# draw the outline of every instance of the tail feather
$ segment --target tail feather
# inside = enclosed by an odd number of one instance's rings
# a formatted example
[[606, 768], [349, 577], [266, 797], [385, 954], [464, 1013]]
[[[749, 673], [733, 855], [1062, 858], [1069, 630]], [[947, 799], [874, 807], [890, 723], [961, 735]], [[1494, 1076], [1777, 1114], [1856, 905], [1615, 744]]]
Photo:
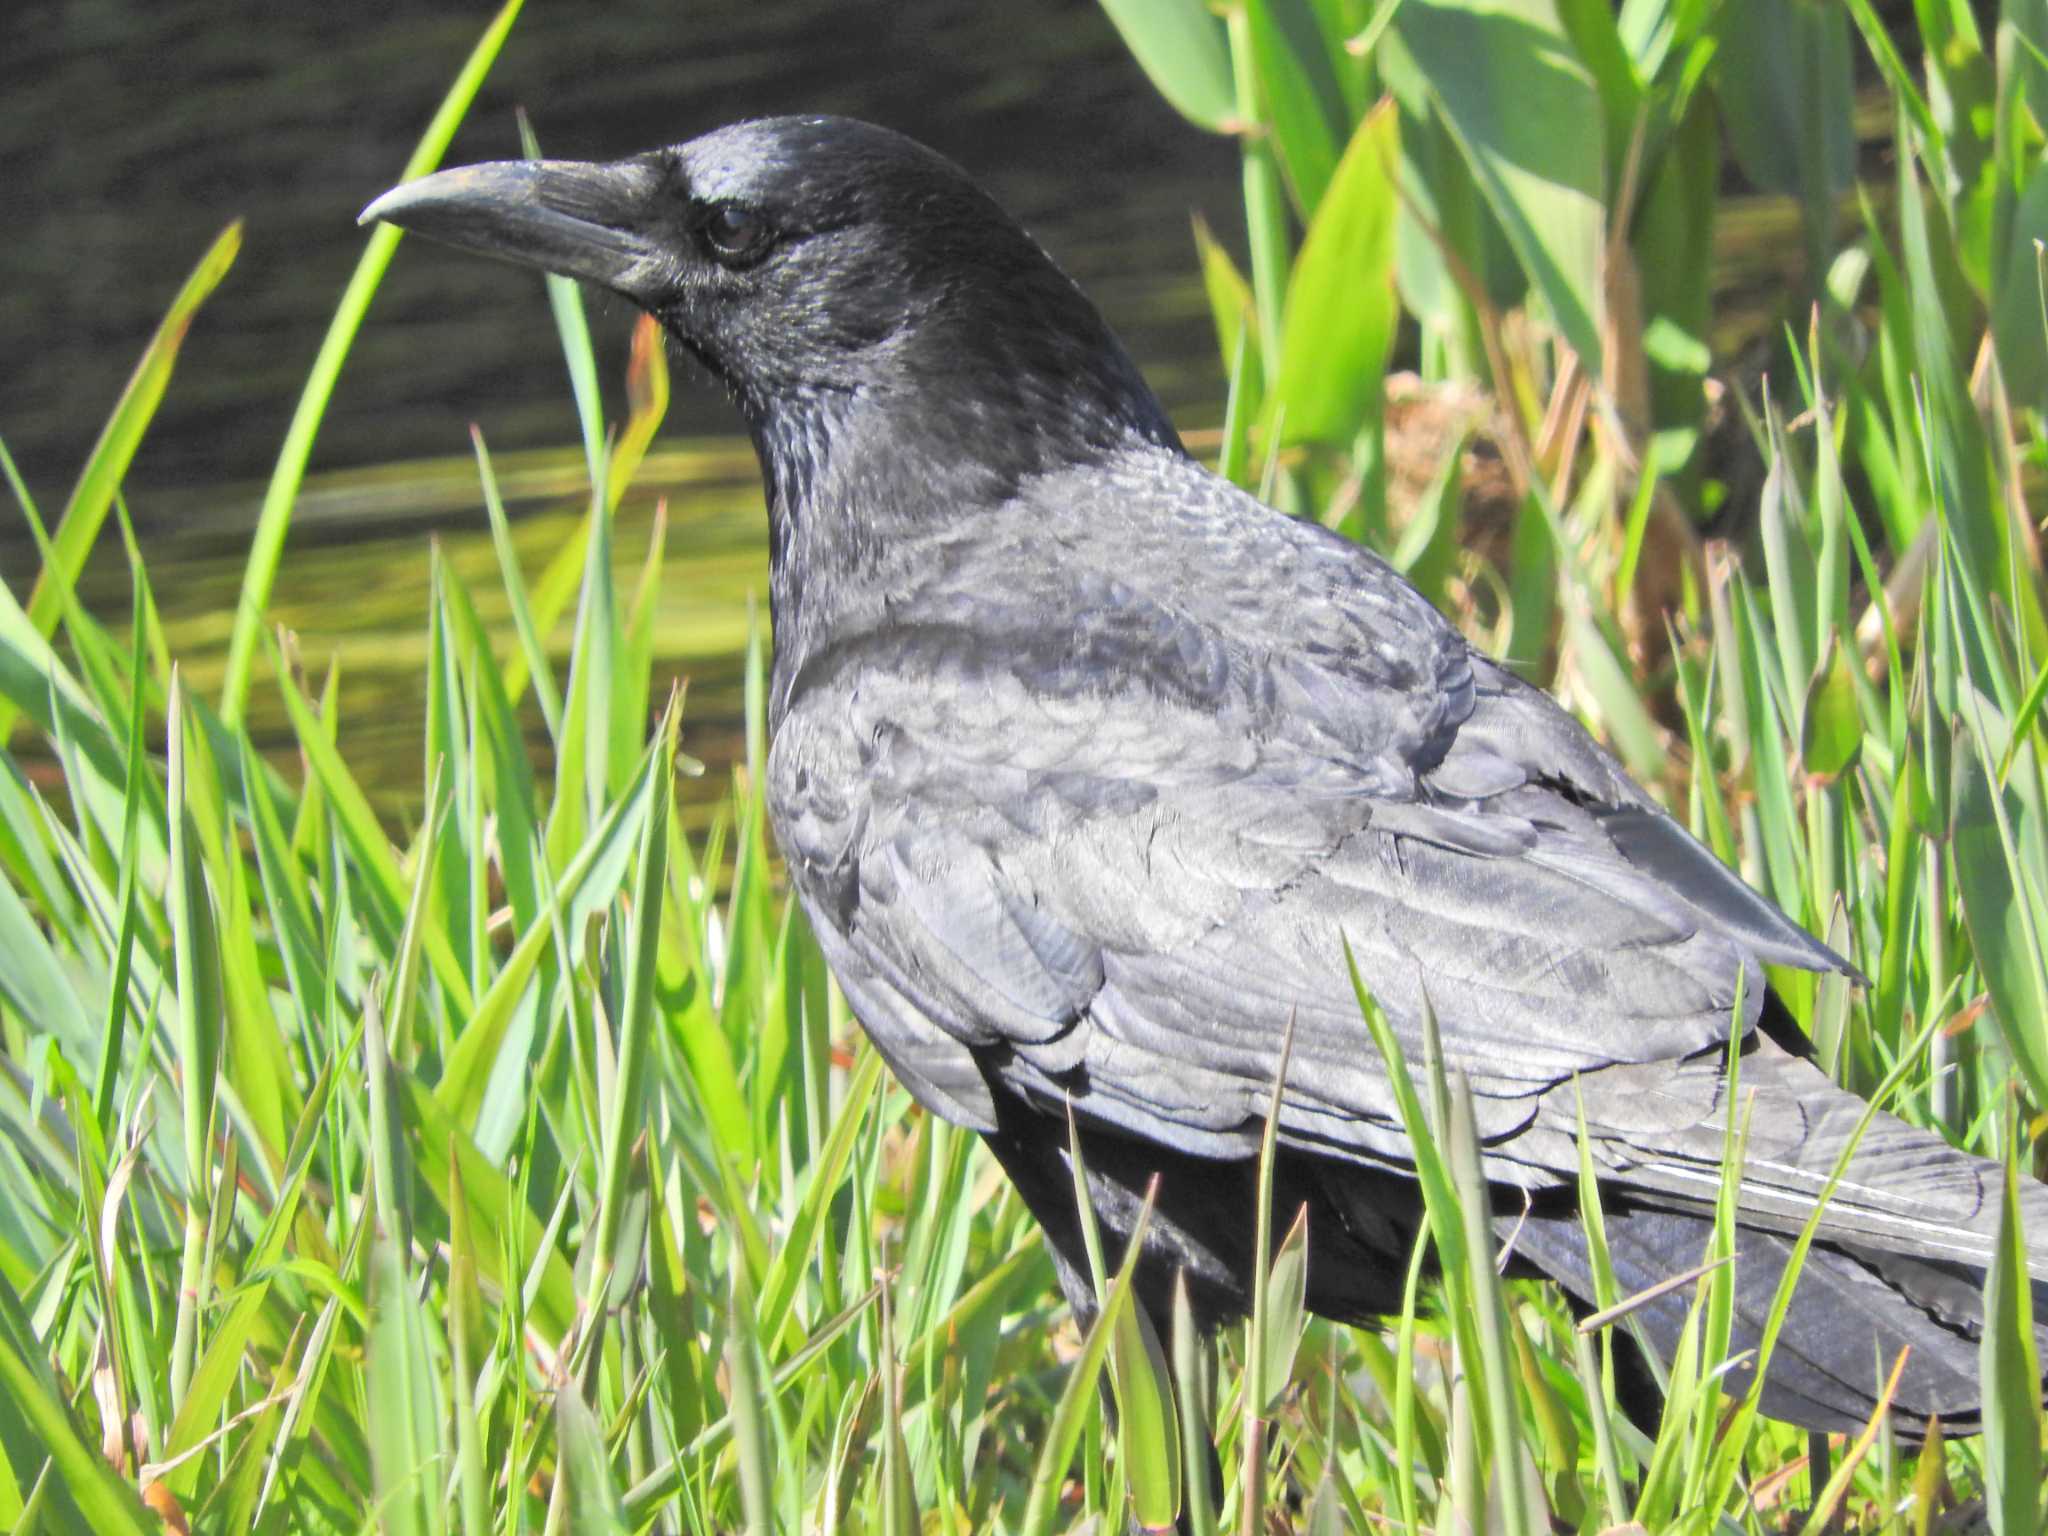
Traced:
[[[1894, 1430], [1915, 1441], [1937, 1416], [1950, 1434], [1975, 1434], [1980, 1424], [1978, 1341], [1982, 1335], [1982, 1276], [1906, 1255], [1818, 1241], [1808, 1250], [1764, 1375], [1759, 1407], [1771, 1417], [1825, 1432], [1854, 1432], [1871, 1420], [1893, 1365], [1906, 1356], [1890, 1406]], [[1626, 1297], [1699, 1265], [1715, 1225], [1700, 1213], [1625, 1205], [1603, 1212], [1616, 1285]], [[1745, 1357], [1722, 1377], [1723, 1390], [1740, 1395], [1752, 1389], [1763, 1333], [1795, 1240], [1780, 1233], [1741, 1228], [1737, 1242], [1729, 1359]], [[1560, 1283], [1583, 1308], [1593, 1306], [1593, 1275], [1578, 1214], [1531, 1214], [1502, 1218], [1501, 1234], [1513, 1233], [1513, 1254]], [[1630, 1315], [1664, 1363], [1669, 1365], [1695, 1296], [1690, 1285], [1647, 1302]], [[2044, 1287], [2036, 1283], [2036, 1316], [2043, 1312]], [[2048, 1331], [2036, 1330], [2036, 1338], [2048, 1347]]]
[[[1998, 1230], [2002, 1173], [1998, 1164], [1957, 1151], [1935, 1134], [1881, 1112], [1872, 1117], [1827, 1204], [1817, 1232], [1837, 1245], [1980, 1269], [1991, 1259]], [[1612, 1069], [1583, 1079], [1588, 1132], [1603, 1172], [1618, 1185], [1658, 1203], [1710, 1210], [1719, 1189], [1728, 1100], [1724, 1063], [1713, 1052], [1681, 1062]], [[1804, 1225], [1867, 1106], [1811, 1063], [1760, 1039], [1741, 1061], [1737, 1095], [1750, 1126], [1739, 1198], [1744, 1224], [1794, 1234]], [[2022, 1219], [2030, 1236], [2029, 1265], [2035, 1279], [2048, 1280], [2048, 1187], [2027, 1179], [2021, 1189]], [[1576, 1102], [1561, 1096], [1552, 1113], [1572, 1113], [1576, 1132]]]
[[[1984, 1272], [1996, 1249], [2003, 1169], [1882, 1111], [1870, 1119], [1826, 1202], [1768, 1366], [1760, 1405], [1768, 1415], [1816, 1429], [1851, 1431], [1869, 1420], [1894, 1363], [1905, 1356], [1892, 1405], [1895, 1426], [1912, 1435], [1938, 1416], [1948, 1429], [1972, 1433], [1980, 1426], [1979, 1350]], [[1730, 1104], [1739, 1103], [1749, 1125], [1739, 1188], [1732, 1355], [1758, 1350], [1777, 1288], [1796, 1241], [1868, 1108], [1811, 1063], [1758, 1036], [1741, 1058], [1736, 1094], [1728, 1094], [1725, 1062], [1711, 1052], [1682, 1062], [1611, 1069], [1582, 1079], [1586, 1132], [1608, 1196], [1605, 1227], [1621, 1292], [1640, 1292], [1701, 1262], [1711, 1234]], [[1531, 1216], [1514, 1242], [1523, 1259], [1548, 1273], [1585, 1306], [1592, 1304], [1592, 1276], [1578, 1216], [1550, 1211]], [[2048, 1186], [2025, 1179], [2020, 1204], [2036, 1294], [2048, 1293]], [[1669, 1360], [1693, 1298], [1687, 1287], [1644, 1306], [1637, 1319], [1652, 1348]], [[1747, 1391], [1754, 1359], [1730, 1371], [1727, 1390]], [[1545, 1108], [1571, 1111], [1576, 1140], [1578, 1099]]]
[[[1980, 1426], [1978, 1343], [1982, 1330], [1980, 1277], [1910, 1256], [1817, 1242], [1808, 1252], [1767, 1369], [1759, 1406], [1768, 1416], [1823, 1431], [1853, 1432], [1869, 1421], [1895, 1362], [1906, 1356], [1891, 1406], [1894, 1426], [1908, 1438], [1917, 1438], [1936, 1416], [1950, 1432], [1974, 1433]], [[1699, 1264], [1712, 1233], [1712, 1218], [1694, 1213], [1623, 1205], [1604, 1214], [1616, 1282], [1624, 1296]], [[1727, 1392], [1749, 1391], [1771, 1305], [1795, 1243], [1782, 1233], [1744, 1228], [1738, 1237], [1729, 1358], [1748, 1355], [1724, 1377]], [[1578, 1215], [1535, 1215], [1502, 1219], [1503, 1232], [1513, 1228], [1516, 1255], [1549, 1274], [1583, 1306], [1593, 1305], [1593, 1278]], [[1633, 1313], [1651, 1347], [1669, 1364], [1694, 1297], [1688, 1286], [1660, 1297]]]

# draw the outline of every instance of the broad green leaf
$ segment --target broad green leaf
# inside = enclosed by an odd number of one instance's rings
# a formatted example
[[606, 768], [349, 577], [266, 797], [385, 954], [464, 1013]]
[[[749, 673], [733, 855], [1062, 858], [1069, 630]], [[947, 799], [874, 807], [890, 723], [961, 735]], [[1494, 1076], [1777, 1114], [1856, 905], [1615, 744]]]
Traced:
[[1181, 1446], [1185, 1526], [1192, 1536], [1215, 1536], [1218, 1521], [1206, 1465], [1213, 1452], [1211, 1437], [1212, 1414], [1202, 1386], [1211, 1357], [1209, 1344], [1198, 1332], [1184, 1274], [1175, 1277], [1171, 1321], [1172, 1379], [1175, 1390]]
[[1529, 281], [1541, 294], [1559, 331], [1592, 377], [1602, 372], [1602, 251], [1605, 234], [1605, 150], [1600, 97], [1565, 35], [1552, 0], [1404, 0], [1393, 27], [1421, 70], [1428, 88]]
[[1236, 102], [1230, 58], [1224, 27], [1205, 0], [1102, 0], [1102, 5], [1136, 59], [1164, 98], [1195, 124], [1215, 132], [1225, 128], [1235, 112]]
[[1288, 284], [1278, 384], [1268, 408], [1287, 441], [1348, 444], [1364, 422], [1378, 418], [1384, 373], [1400, 312], [1393, 284], [1399, 120], [1391, 100], [1378, 105], [1360, 124], [1310, 225]]
[[2048, 159], [2034, 163], [2008, 214], [2005, 238], [1994, 254], [1991, 330], [1996, 343], [1999, 367], [2014, 404], [2038, 412], [2048, 412], [2048, 330], [2045, 326], [2037, 244], [2048, 235]]
[[1304, 221], [1312, 218], [1318, 209], [1338, 163], [1351, 121], [1317, 16], [1307, 0], [1248, 0], [1246, 11], [1264, 118], [1270, 123], [1277, 152]]
[[1118, 1408], [1118, 1440], [1132, 1517], [1141, 1531], [1172, 1530], [1181, 1508], [1185, 1479], [1181, 1458], [1182, 1447], [1171, 1382], [1163, 1350], [1150, 1320], [1141, 1307], [1129, 1305], [1118, 1314], [1111, 1352], [1113, 1388]]
[[2028, 850], [2038, 847], [2043, 829], [2032, 824], [2026, 803], [2014, 788], [1999, 789], [1994, 770], [2004, 747], [2003, 722], [1990, 702], [1970, 689], [1961, 710], [1965, 725], [1955, 740], [1951, 839], [1956, 885], [1977, 963], [1989, 990], [1993, 1014], [2036, 1103], [2048, 1103], [2048, 932], [2048, 888], [2043, 888], [2043, 865], [2030, 860]]
[[566, 1530], [577, 1536], [628, 1536], [629, 1529], [610, 1468], [603, 1431], [572, 1383], [563, 1385], [555, 1394], [556, 1420], [559, 1453], [557, 1465], [557, 1497], [567, 1514]]
[[20, 1018], [54, 1034], [69, 1052], [89, 1055], [99, 1030], [38, 923], [16, 890], [12, 880], [0, 879], [0, 995]]
[[[1848, 18], [1840, 7], [1806, 5], [1800, 0], [1728, 0], [1721, 9], [1717, 31], [1720, 53], [1713, 75], [1730, 144], [1746, 176], [1759, 188], [1799, 199], [1811, 249], [1824, 259], [1838, 197], [1854, 175], [1856, 142]], [[1808, 279], [1818, 283], [1818, 269]]]
[[1605, 0], [1558, 0], [1559, 19], [1579, 58], [1584, 62], [1595, 82], [1604, 110], [1605, 136], [1611, 153], [1624, 143], [1634, 130], [1645, 92], [1643, 81], [1623, 39], [1616, 12], [1621, 9]]
[[1847, 647], [1843, 646], [1839, 631], [1831, 631], [1827, 649], [1807, 688], [1801, 718], [1801, 759], [1809, 772], [1833, 779], [1854, 765], [1863, 744], [1863, 725]]

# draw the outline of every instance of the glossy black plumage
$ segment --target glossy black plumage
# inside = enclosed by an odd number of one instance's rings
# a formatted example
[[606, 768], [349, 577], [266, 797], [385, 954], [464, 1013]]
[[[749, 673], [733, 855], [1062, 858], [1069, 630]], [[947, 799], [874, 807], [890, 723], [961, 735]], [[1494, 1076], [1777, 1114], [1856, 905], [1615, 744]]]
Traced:
[[[1165, 1173], [1144, 1288], [1155, 1308], [1180, 1269], [1210, 1321], [1243, 1309], [1250, 1288], [1251, 1158], [1289, 1020], [1296, 1044], [1281, 1110], [1281, 1219], [1310, 1208], [1311, 1305], [1359, 1318], [1393, 1306], [1420, 1207], [1394, 1102], [1345, 976], [1340, 933], [1412, 1055], [1427, 995], [1449, 1065], [1470, 1081], [1503, 1233], [1518, 1260], [1585, 1298], [1591, 1285], [1573, 1204], [1581, 1097], [1623, 1285], [1645, 1285], [1699, 1261], [1719, 1170], [1730, 1023], [1744, 1033], [1741, 1094], [1754, 1094], [1736, 1344], [1753, 1343], [1789, 1243], [1862, 1107], [1803, 1059], [1761, 965], [1849, 969], [1693, 842], [1554, 702], [1478, 653], [1376, 556], [1265, 506], [1196, 465], [1099, 314], [1021, 230], [952, 165], [894, 134], [845, 120], [777, 118], [615, 164], [473, 167], [396, 189], [367, 212], [475, 249], [597, 280], [645, 306], [728, 386], [759, 448], [770, 504], [775, 638], [768, 801], [793, 884], [855, 1013], [908, 1088], [933, 1111], [983, 1132], [1045, 1225], [1077, 1303], [1087, 1305], [1065, 1166], [1068, 1104], [1087, 1131], [1098, 1207], [1113, 1235], [1125, 1228], [1153, 1171]], [[1997, 1169], [1880, 1115], [1829, 1208], [1765, 1393], [1767, 1410], [1821, 1429], [1860, 1424], [1896, 1349], [1911, 1344], [1900, 1420], [1975, 1423], [1976, 1282], [1996, 1227]], [[1683, 1316], [1680, 1301], [1648, 1313], [1651, 1338], [1668, 1350]], [[2048, 1193], [2028, 1186], [2029, 1221], [2048, 1236]]]

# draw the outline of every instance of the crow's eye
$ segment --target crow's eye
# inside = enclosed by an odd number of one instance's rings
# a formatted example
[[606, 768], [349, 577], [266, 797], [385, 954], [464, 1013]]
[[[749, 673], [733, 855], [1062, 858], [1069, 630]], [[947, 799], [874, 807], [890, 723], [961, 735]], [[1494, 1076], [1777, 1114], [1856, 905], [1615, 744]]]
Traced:
[[703, 235], [713, 257], [725, 262], [741, 262], [760, 255], [766, 248], [770, 234], [767, 222], [758, 212], [739, 205], [728, 203], [712, 207], [702, 226]]

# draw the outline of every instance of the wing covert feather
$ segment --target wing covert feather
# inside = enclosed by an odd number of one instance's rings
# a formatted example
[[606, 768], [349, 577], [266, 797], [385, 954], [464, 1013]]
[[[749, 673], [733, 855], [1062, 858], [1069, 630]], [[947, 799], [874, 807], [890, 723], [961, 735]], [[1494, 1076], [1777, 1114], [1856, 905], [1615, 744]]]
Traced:
[[[893, 605], [886, 625], [807, 658], [778, 683], [770, 810], [813, 924], [834, 929], [839, 963], [875, 979], [867, 1006], [892, 1012], [877, 1035], [943, 1037], [951, 1078], [968, 1064], [1019, 1092], [1192, 1151], [1239, 1156], [1253, 1148], [1289, 1021], [1296, 1041], [1281, 1117], [1288, 1140], [1339, 1155], [1407, 1162], [1392, 1096], [1347, 982], [1343, 938], [1410, 1053], [1419, 1051], [1425, 998], [1436, 1014], [1447, 1065], [1470, 1079], [1499, 1177], [1540, 1184], [1560, 1173], [1504, 1144], [1531, 1124], [1541, 1094], [1578, 1073], [1691, 1056], [1754, 1024], [1765, 989], [1758, 957], [1810, 965], [1841, 963], [1762, 902], [1655, 807], [1553, 701], [1477, 655], [1409, 586], [1357, 547], [1271, 513], [1190, 465], [1154, 516], [1126, 516], [1115, 473], [1047, 477], [989, 538], [953, 541], [915, 563], [925, 584]], [[1130, 496], [1158, 494], [1157, 464], [1131, 477]], [[1049, 538], [1068, 546], [1057, 563], [1030, 546]]]

